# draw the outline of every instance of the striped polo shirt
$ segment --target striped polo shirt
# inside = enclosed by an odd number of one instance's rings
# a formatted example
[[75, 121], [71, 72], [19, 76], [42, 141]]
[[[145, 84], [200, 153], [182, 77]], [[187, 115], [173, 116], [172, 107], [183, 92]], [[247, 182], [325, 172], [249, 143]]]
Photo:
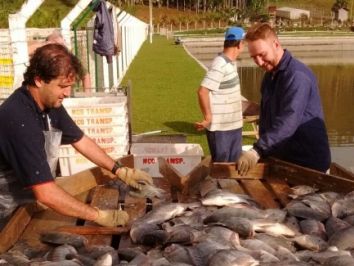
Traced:
[[205, 88], [209, 89], [209, 94], [211, 107], [212, 119], [211, 126], [207, 129], [210, 131], [223, 131], [237, 129], [243, 127], [242, 112], [242, 106], [239, 75], [238, 77], [236, 62], [232, 61], [223, 54], [221, 54], [213, 60], [212, 64], [201, 84]]

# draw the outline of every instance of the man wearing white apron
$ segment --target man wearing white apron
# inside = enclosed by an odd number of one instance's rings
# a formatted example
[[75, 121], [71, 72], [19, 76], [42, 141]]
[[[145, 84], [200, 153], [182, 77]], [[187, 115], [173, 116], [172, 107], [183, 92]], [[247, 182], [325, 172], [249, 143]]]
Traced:
[[111, 171], [121, 180], [132, 187], [140, 188], [138, 181], [152, 182], [152, 178], [146, 173], [142, 171], [125, 167], [116, 162], [103, 151], [96, 143], [83, 133], [70, 117], [62, 105], [63, 100], [70, 95], [71, 87], [82, 75], [82, 68], [78, 59], [63, 46], [58, 44], [48, 44], [36, 50], [24, 75], [24, 82], [0, 107], [0, 228], [11, 214], [19, 205], [36, 200], [62, 214], [92, 221], [104, 226], [112, 226], [123, 225], [128, 222], [128, 214], [121, 210], [101, 210], [82, 203], [66, 192], [54, 182], [55, 172], [55, 166], [57, 165], [59, 144], [70, 144], [78, 151], [97, 165]]

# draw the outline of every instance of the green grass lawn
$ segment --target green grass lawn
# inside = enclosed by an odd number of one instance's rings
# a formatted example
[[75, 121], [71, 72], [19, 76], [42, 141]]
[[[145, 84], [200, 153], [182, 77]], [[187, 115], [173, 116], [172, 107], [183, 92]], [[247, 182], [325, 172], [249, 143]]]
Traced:
[[[164, 37], [155, 35], [151, 44], [147, 40], [143, 45], [130, 67], [122, 83], [127, 84], [130, 79], [132, 83], [132, 128], [134, 134], [158, 130], [162, 130], [168, 134], [182, 133], [186, 135], [188, 143], [200, 143], [206, 156], [209, 152], [204, 132], [197, 132], [193, 127], [194, 122], [201, 120], [202, 116], [199, 107], [197, 97], [197, 90], [205, 73], [201, 66], [185, 52], [182, 46], [174, 44], [173, 40], [169, 40]], [[248, 138], [246, 142], [250, 143], [254, 140]]]

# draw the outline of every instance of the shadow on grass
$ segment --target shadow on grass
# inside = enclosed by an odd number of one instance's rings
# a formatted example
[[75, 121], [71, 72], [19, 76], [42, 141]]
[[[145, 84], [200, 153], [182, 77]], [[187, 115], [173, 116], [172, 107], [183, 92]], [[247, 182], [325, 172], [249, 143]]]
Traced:
[[167, 121], [169, 122], [165, 122], [164, 125], [170, 128], [176, 132], [183, 133], [189, 135], [193, 135], [200, 136], [205, 134], [205, 132], [203, 131], [197, 131], [195, 128], [193, 123], [182, 121]]

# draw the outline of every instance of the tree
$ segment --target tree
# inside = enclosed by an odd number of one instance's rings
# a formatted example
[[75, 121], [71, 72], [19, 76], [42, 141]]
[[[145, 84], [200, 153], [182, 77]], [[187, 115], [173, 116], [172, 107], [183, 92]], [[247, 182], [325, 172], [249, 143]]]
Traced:
[[335, 12], [336, 11], [337, 11], [342, 8], [349, 9], [347, 8], [348, 6], [348, 1], [344, 0], [336, 0], [336, 1], [333, 5], [331, 10]]
[[266, 0], [248, 0], [246, 3], [246, 7], [247, 17], [248, 15], [251, 19], [252, 20], [257, 20], [260, 16], [265, 14], [264, 10], [265, 8]]

